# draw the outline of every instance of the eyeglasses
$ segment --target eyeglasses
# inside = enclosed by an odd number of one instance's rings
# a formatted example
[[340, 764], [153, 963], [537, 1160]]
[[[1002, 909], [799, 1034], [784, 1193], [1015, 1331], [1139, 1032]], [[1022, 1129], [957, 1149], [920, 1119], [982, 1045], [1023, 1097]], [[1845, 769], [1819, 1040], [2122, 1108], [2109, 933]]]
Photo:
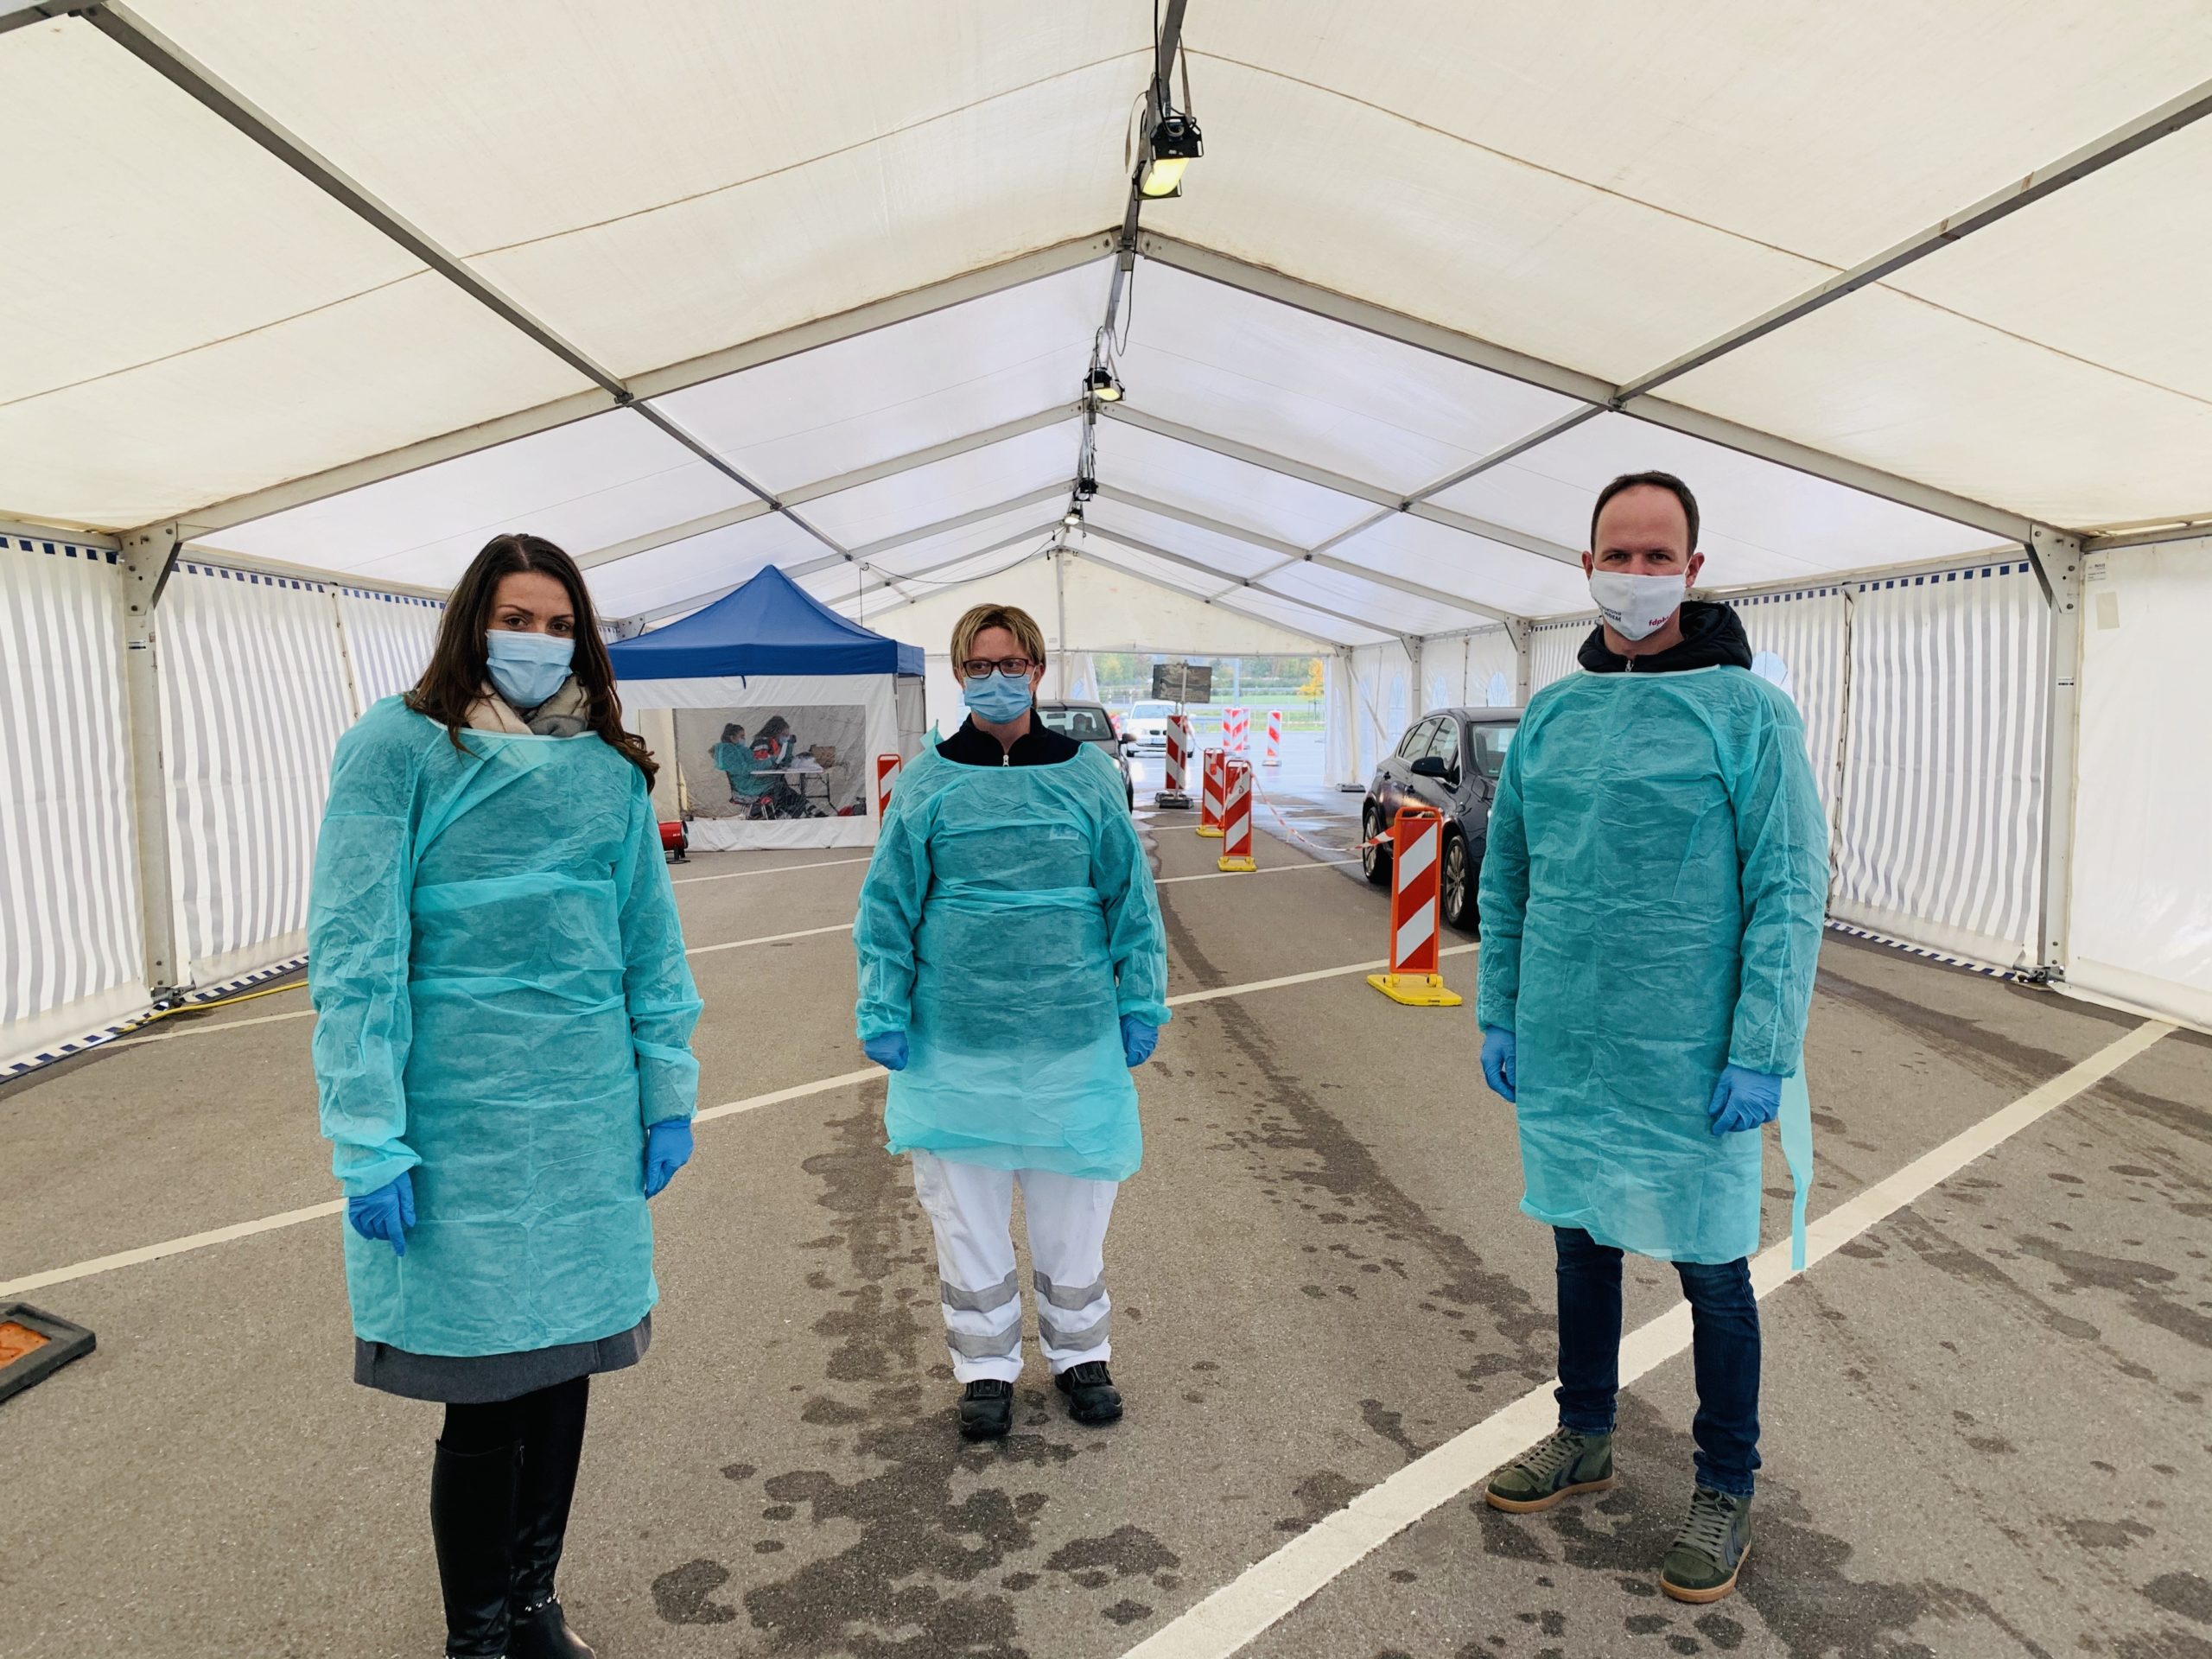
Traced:
[[1027, 658], [1014, 657], [994, 660], [985, 659], [968, 659], [960, 664], [965, 678], [982, 678], [995, 671], [1012, 677], [1026, 677], [1034, 664]]

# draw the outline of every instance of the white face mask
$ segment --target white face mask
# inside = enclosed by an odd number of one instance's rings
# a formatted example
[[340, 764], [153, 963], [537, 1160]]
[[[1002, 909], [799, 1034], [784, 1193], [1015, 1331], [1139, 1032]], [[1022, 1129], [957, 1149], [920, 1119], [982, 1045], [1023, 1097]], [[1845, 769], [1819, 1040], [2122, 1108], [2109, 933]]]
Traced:
[[1687, 575], [1651, 575], [1596, 571], [1588, 578], [1591, 594], [1606, 624], [1622, 637], [1632, 641], [1641, 640], [1660, 630], [1681, 606], [1687, 594]]

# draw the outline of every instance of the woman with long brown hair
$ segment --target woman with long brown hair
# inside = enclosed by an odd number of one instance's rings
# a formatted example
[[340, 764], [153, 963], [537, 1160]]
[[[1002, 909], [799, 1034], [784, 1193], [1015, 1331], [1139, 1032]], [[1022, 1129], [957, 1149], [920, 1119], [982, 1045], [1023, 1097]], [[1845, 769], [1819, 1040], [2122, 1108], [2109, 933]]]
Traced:
[[321, 1122], [348, 1204], [345, 1245], [359, 1383], [447, 1407], [431, 1475], [431, 1520], [452, 1659], [589, 1659], [591, 1651], [567, 1625], [553, 1588], [580, 1459], [590, 1375], [636, 1363], [646, 1350], [657, 1295], [647, 1204], [690, 1157], [698, 1068], [687, 1046], [701, 1006], [688, 969], [650, 798], [653, 757], [622, 725], [612, 670], [578, 567], [550, 541], [503, 534], [485, 546], [451, 596], [430, 665], [412, 691], [371, 708], [339, 743], [315, 866], [308, 936]]

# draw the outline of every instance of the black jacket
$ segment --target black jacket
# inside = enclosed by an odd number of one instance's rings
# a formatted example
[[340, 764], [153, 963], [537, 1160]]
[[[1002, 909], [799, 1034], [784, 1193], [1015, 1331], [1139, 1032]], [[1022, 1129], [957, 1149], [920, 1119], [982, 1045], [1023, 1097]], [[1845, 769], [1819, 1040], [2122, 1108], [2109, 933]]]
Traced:
[[971, 718], [937, 747], [940, 756], [951, 763], [978, 766], [1025, 766], [1058, 764], [1075, 758], [1083, 746], [1077, 741], [1052, 729], [1033, 714], [1030, 731], [1016, 741], [1010, 751], [1002, 749], [997, 740], [978, 730]]
[[1749, 669], [1753, 657], [1745, 630], [1733, 607], [1725, 605], [1688, 600], [1681, 609], [1683, 638], [1680, 643], [1657, 654], [1630, 659], [1615, 654], [1606, 647], [1603, 626], [1593, 630], [1579, 650], [1578, 659], [1582, 669], [1592, 673], [1665, 673], [1725, 664]]

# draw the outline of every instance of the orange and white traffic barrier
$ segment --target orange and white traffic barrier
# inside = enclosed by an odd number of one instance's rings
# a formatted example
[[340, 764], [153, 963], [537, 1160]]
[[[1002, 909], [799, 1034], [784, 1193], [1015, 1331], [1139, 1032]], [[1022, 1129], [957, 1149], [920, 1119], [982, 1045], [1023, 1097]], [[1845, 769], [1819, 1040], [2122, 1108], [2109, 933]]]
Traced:
[[902, 757], [893, 753], [878, 755], [875, 761], [876, 800], [877, 815], [880, 819], [887, 814], [894, 782], [903, 767]]
[[1243, 707], [1231, 706], [1224, 711], [1222, 742], [1224, 753], [1243, 756], [1249, 750], [1249, 711]]
[[1253, 855], [1252, 824], [1253, 786], [1252, 770], [1248, 761], [1239, 758], [1226, 758], [1223, 834], [1224, 844], [1217, 868], [1224, 873], [1252, 873], [1257, 869]]
[[1189, 793], [1189, 761], [1193, 741], [1187, 717], [1177, 713], [1166, 721], [1165, 785], [1154, 797], [1156, 806], [1170, 809], [1187, 809], [1192, 804]]
[[1368, 976], [1368, 982], [1395, 1002], [1415, 1007], [1457, 1007], [1465, 1000], [1445, 986], [1440, 975], [1440, 912], [1439, 890], [1443, 823], [1440, 812], [1427, 807], [1402, 807], [1387, 837], [1392, 847], [1391, 936], [1388, 973]]
[[1225, 797], [1227, 757], [1222, 749], [1210, 747], [1203, 753], [1201, 820], [1196, 832], [1202, 836], [1219, 838], [1224, 836], [1223, 821]]
[[1283, 715], [1281, 709], [1271, 709], [1268, 711], [1263, 765], [1269, 767], [1280, 767], [1283, 726]]

